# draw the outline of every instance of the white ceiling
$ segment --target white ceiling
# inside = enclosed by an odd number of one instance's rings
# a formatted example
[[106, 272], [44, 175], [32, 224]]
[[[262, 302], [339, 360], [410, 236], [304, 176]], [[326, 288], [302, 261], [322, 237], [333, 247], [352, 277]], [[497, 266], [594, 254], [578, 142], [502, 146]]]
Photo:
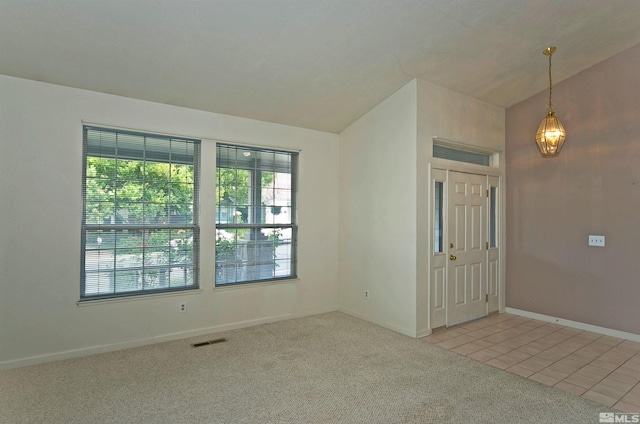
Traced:
[[502, 107], [508, 107], [548, 88], [547, 59], [541, 52], [550, 44], [559, 47], [553, 58], [553, 80], [556, 83], [640, 42], [640, 0], [101, 0], [0, 0], [0, 74], [8, 75], [186, 107], [338, 133], [413, 78], [421, 75], [431, 82]]

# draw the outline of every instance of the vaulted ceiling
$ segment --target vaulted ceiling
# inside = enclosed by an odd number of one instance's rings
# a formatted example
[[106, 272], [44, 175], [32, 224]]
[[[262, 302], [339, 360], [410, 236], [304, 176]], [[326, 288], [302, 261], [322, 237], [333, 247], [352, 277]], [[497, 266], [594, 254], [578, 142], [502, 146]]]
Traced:
[[338, 133], [417, 75], [433, 83], [501, 107], [508, 107], [548, 88], [547, 59], [541, 52], [551, 44], [559, 48], [553, 57], [554, 83], [566, 78], [640, 42], [640, 0], [189, 0], [0, 0], [0, 74], [8, 75], [152, 101]]

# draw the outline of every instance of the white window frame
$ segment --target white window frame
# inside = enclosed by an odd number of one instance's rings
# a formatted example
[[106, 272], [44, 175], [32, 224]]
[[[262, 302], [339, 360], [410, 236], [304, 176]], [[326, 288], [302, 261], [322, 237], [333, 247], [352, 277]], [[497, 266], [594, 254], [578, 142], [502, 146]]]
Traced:
[[[248, 182], [245, 188], [248, 192], [246, 204], [234, 204], [233, 194], [222, 197], [220, 189], [221, 181], [217, 181], [216, 200], [216, 267], [215, 286], [220, 287], [251, 283], [258, 283], [297, 279], [297, 204], [298, 152], [258, 147], [252, 147], [226, 143], [217, 143], [216, 175], [219, 169], [248, 172]], [[274, 178], [274, 191], [283, 191], [289, 194], [282, 199], [265, 202], [263, 191], [269, 187], [262, 187], [262, 172], [291, 176], [284, 186], [279, 186]]]
[[[83, 151], [82, 194], [83, 208], [81, 228], [81, 276], [80, 301], [87, 301], [199, 289], [199, 240], [200, 140], [85, 125], [83, 129]], [[93, 179], [111, 182], [114, 188], [127, 181], [117, 176], [119, 163], [135, 161], [142, 164], [142, 177], [134, 183], [145, 190], [164, 185], [166, 192], [166, 203], [149, 202], [142, 196], [138, 206], [142, 216], [133, 223], [121, 218], [123, 209], [118, 209], [118, 195], [110, 192], [103, 199], [95, 200], [95, 192], [88, 193], [87, 184]], [[88, 175], [88, 158], [100, 158], [114, 160], [114, 176]], [[185, 166], [193, 168], [193, 180], [188, 183], [172, 181], [173, 171]], [[158, 179], [151, 180], [147, 172], [153, 164], [169, 164], [166, 180]], [[193, 189], [191, 201], [179, 200], [173, 195], [173, 184], [182, 184], [187, 193]], [[105, 217], [91, 213], [97, 205], [106, 207]], [[157, 210], [166, 209], [166, 214], [158, 216], [151, 215], [152, 206]], [[177, 208], [191, 210], [187, 215], [173, 214]], [[131, 241], [123, 242], [129, 237], [140, 241], [139, 246], [131, 247]]]

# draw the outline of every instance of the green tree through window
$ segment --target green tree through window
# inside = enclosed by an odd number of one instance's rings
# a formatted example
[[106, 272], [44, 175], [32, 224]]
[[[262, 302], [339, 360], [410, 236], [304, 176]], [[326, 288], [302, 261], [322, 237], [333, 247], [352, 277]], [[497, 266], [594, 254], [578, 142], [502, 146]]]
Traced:
[[176, 290], [197, 287], [198, 204], [199, 141], [85, 127], [84, 140], [84, 167], [83, 190], [84, 209], [82, 230], [84, 255], [82, 263], [83, 273], [81, 297], [85, 299], [137, 294], [152, 291]]
[[231, 284], [296, 277], [296, 239], [297, 235], [296, 214], [297, 153], [222, 144], [217, 145], [216, 223], [216, 285]]

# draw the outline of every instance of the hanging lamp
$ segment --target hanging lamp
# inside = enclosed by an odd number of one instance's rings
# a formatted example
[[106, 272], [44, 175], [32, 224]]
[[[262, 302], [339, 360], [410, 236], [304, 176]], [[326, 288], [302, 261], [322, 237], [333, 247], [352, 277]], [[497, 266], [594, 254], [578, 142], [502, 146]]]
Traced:
[[552, 46], [547, 48], [543, 52], [544, 55], [549, 57], [549, 103], [546, 116], [542, 121], [536, 133], [536, 142], [543, 158], [558, 157], [566, 137], [566, 132], [563, 126], [555, 116], [552, 104], [552, 89], [551, 66], [551, 60], [552, 54], [556, 51], [556, 47]]

